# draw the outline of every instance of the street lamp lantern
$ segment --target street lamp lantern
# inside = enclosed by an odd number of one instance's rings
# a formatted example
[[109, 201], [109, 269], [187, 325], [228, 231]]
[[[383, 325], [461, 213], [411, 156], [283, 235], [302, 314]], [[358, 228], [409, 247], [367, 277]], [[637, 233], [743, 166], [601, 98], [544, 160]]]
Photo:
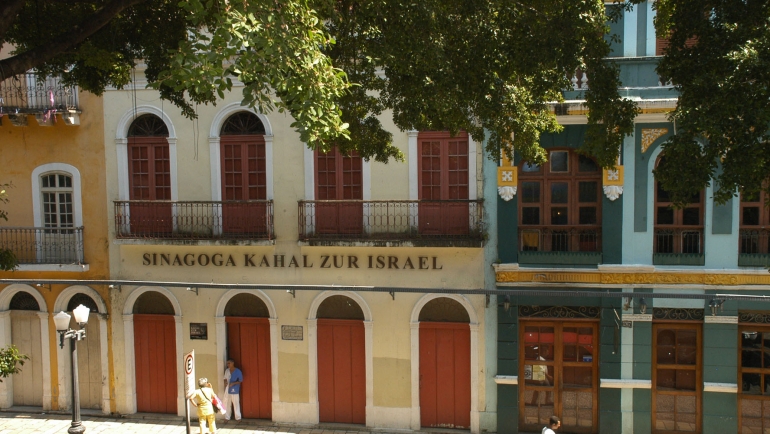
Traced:
[[71, 349], [70, 353], [71, 357], [72, 387], [72, 423], [67, 433], [74, 434], [82, 434], [85, 430], [80, 418], [79, 385], [77, 362], [77, 352], [76, 341], [85, 339], [86, 335], [85, 326], [87, 325], [90, 309], [82, 304], [73, 310], [75, 321], [79, 326], [81, 330], [74, 330], [69, 327], [71, 316], [64, 312], [60, 312], [54, 316], [55, 325], [60, 338], [60, 348], [64, 348], [64, 339], [70, 339], [71, 343]]

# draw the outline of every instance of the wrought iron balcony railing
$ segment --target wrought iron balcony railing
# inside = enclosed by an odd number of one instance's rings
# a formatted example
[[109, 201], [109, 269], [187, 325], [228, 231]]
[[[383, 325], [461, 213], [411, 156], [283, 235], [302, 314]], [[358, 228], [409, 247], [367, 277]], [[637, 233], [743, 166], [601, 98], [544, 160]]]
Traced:
[[84, 264], [84, 258], [83, 227], [73, 228], [10, 227], [0, 227], [0, 248], [13, 252], [19, 264]]
[[550, 227], [523, 227], [519, 229], [519, 233], [520, 247], [521, 251], [562, 252], [601, 252], [602, 248], [601, 243], [601, 226], [552, 226]]
[[766, 254], [770, 253], [770, 237], [768, 236], [770, 230], [766, 229], [740, 229], [740, 254]]
[[273, 200], [231, 201], [159, 201], [131, 200], [129, 201], [114, 201], [116, 238], [129, 239], [163, 239], [196, 240], [218, 239], [233, 240], [274, 240], [273, 209]]
[[655, 243], [654, 250], [655, 254], [703, 254], [703, 230], [700, 228], [668, 228], [666, 229], [655, 229], [654, 234], [654, 239]]
[[78, 91], [76, 86], [64, 85], [59, 77], [42, 77], [33, 73], [28, 73], [8, 78], [0, 83], [0, 109], [4, 114], [27, 113], [41, 113], [51, 110], [59, 112], [74, 110], [78, 110]]
[[482, 241], [484, 236], [483, 219], [483, 200], [407, 200], [375, 201], [353, 200], [318, 200], [316, 201], [299, 201], [299, 236], [300, 240], [323, 239], [373, 240], [416, 240], [420, 239]]

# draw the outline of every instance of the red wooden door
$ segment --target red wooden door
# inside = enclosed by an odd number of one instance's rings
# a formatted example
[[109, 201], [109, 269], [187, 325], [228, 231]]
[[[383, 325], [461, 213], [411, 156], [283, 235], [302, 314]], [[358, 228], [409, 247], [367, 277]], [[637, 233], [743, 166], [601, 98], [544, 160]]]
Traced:
[[[341, 155], [336, 148], [327, 153], [316, 152], [316, 199], [320, 201], [327, 200], [363, 200], [362, 178], [362, 159], [355, 153], [346, 157]], [[320, 234], [345, 235], [357, 235], [363, 233], [363, 204], [359, 202], [333, 202], [329, 203], [317, 202], [315, 215], [316, 219], [316, 232]]]
[[226, 203], [234, 201], [267, 200], [265, 143], [263, 135], [231, 135], [222, 137], [220, 143], [222, 183], [222, 197], [225, 202], [222, 206], [223, 230], [224, 234], [267, 234], [268, 220], [266, 203], [259, 202], [255, 203]]
[[243, 374], [244, 381], [241, 387], [241, 406], [242, 416], [246, 418], [272, 419], [272, 380], [271, 373], [270, 332], [269, 319], [262, 318], [227, 317], [228, 357], [233, 358]]
[[318, 319], [317, 351], [318, 357], [318, 384], [319, 418], [320, 422], [329, 422], [362, 424], [366, 423], [365, 406], [366, 402], [365, 349], [364, 326], [361, 320], [344, 320]]
[[[171, 200], [171, 182], [169, 148], [167, 139], [163, 137], [130, 137], [128, 141], [129, 165], [129, 200], [158, 201], [166, 201]], [[130, 222], [132, 234], [167, 234], [173, 231], [172, 212], [172, 207], [170, 203], [158, 202], [160, 203], [139, 203], [130, 205]]]
[[420, 357], [419, 361], [421, 426], [466, 429], [470, 427], [471, 395], [470, 342], [470, 328], [468, 323], [420, 322], [419, 342], [420, 350]]
[[135, 373], [137, 412], [165, 413], [177, 414], [177, 377], [175, 320], [173, 316], [167, 315], [134, 314], [134, 333]]
[[[468, 133], [461, 133], [456, 137], [450, 137], [448, 132], [425, 132], [418, 136], [420, 156], [419, 195], [419, 230], [421, 234], [432, 235], [460, 235], [469, 233], [469, 205], [466, 201], [469, 197], [469, 156]], [[459, 202], [430, 202], [456, 200]]]

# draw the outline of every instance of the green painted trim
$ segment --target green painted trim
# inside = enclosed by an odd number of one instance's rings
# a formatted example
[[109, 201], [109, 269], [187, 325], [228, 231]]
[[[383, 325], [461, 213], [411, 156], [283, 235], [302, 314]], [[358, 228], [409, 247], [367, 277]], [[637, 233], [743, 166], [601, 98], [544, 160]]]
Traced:
[[532, 251], [520, 251], [518, 254], [519, 264], [548, 264], [571, 265], [597, 265], [602, 263], [602, 252], [554, 252]]
[[637, 10], [637, 56], [646, 56], [647, 19], [647, 8], [646, 2], [645, 2], [634, 5]]
[[617, 199], [611, 202], [605, 195], [602, 202], [602, 264], [622, 264], [623, 220], [623, 194]]
[[514, 263], [518, 262], [518, 204], [518, 194], [509, 201], [503, 201], [498, 195], [497, 210], [497, 217], [498, 223], [497, 227], [498, 239], [498, 259], [503, 263]]
[[[635, 168], [634, 185], [634, 232], [648, 232], [647, 212], [648, 194], [648, 182], [652, 182], [652, 173], [648, 169], [648, 165], [649, 159], [655, 149], [668, 139], [673, 133], [673, 125], [669, 123], [656, 123], [652, 124], [637, 124], [635, 130], [634, 142], [635, 156], [633, 164]], [[660, 137], [652, 143], [643, 154], [641, 150], [642, 130], [648, 128], [668, 128], [668, 132]]]
[[653, 265], [686, 265], [703, 266], [705, 263], [705, 254], [689, 254], [681, 253], [683, 254], [669, 253], [658, 253], [653, 255]]
[[751, 267], [770, 267], [770, 254], [739, 254], [738, 262], [738, 266]]

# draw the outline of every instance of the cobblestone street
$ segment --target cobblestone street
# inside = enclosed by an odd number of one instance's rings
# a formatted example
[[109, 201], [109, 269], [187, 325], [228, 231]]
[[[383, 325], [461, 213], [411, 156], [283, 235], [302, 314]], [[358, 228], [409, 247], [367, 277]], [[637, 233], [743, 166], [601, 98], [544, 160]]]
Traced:
[[[93, 416], [84, 415], [82, 419], [87, 434], [105, 433], [116, 434], [137, 434], [142, 433], [165, 434], [179, 434], [185, 432], [184, 420], [180, 417], [159, 418], [154, 415], [136, 415], [124, 418]], [[66, 433], [71, 423], [71, 415], [62, 414], [19, 413], [2, 411], [0, 415], [0, 434], [47, 434]], [[312, 428], [280, 425], [276, 426], [268, 422], [244, 420], [240, 421], [217, 421], [217, 434], [252, 433], [256, 434], [269, 433], [302, 434], [361, 434], [394, 432], [415, 433], [411, 431], [389, 431], [383, 430], [365, 431], [352, 427], [335, 425], [330, 427]], [[191, 434], [199, 434], [197, 421], [191, 420]], [[439, 432], [433, 430], [431, 434]]]

